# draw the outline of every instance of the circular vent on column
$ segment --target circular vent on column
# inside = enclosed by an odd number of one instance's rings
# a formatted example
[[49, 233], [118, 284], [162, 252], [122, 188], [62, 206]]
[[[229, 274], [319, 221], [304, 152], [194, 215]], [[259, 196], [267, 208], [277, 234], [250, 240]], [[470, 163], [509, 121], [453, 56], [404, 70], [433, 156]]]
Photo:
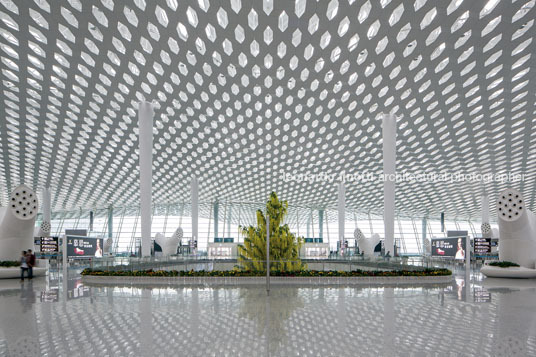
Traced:
[[484, 237], [488, 238], [491, 237], [491, 227], [489, 223], [485, 222], [481, 224], [481, 232], [483, 236]]
[[522, 215], [525, 208], [525, 203], [522, 196], [520, 192], [514, 189], [507, 189], [500, 193], [497, 202], [497, 213], [499, 218], [506, 221], [514, 221], [518, 219]]
[[9, 205], [12, 212], [18, 219], [28, 220], [33, 218], [37, 215], [38, 207], [38, 201], [35, 192], [28, 187], [24, 185], [20, 185], [13, 191], [10, 197]]
[[50, 222], [47, 221], [43, 221], [40, 228], [42, 234], [49, 234], [51, 230], [51, 226]]
[[356, 240], [360, 240], [364, 238], [364, 234], [362, 232], [359, 228], [356, 228], [354, 231], [354, 237]]

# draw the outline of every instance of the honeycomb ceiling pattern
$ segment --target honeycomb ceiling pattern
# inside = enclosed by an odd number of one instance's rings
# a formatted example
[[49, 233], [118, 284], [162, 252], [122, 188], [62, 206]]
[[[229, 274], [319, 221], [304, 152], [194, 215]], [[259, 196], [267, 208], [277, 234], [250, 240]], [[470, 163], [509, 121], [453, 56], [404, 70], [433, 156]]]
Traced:
[[[514, 186], [524, 194], [528, 207], [535, 209], [534, 185], [536, 130], [532, 129], [535, 118], [534, 40], [535, 0], [372, 1], [368, 0], [285, 1], [205, 0], [116, 1], [110, 0], [23, 1], [0, 0], [0, 58], [1, 62], [0, 125], [0, 205], [6, 205], [9, 192], [23, 182], [37, 189], [52, 186], [54, 210], [116, 206], [138, 206], [139, 199], [137, 103], [142, 100], [155, 101], [153, 196], [156, 204], [188, 200], [190, 176], [199, 176], [201, 202], [215, 200], [264, 202], [272, 189], [292, 204], [309, 207], [336, 207], [336, 182], [285, 182], [282, 174], [382, 172], [381, 112], [399, 115], [397, 145], [397, 170], [405, 171], [490, 173], [508, 171], [526, 174], [525, 182]], [[508, 183], [430, 183], [404, 182], [397, 184], [397, 211], [414, 214], [447, 212], [447, 216], [478, 217], [481, 193], [486, 190], [493, 200]], [[366, 212], [382, 212], [382, 182], [347, 183], [346, 206]]]

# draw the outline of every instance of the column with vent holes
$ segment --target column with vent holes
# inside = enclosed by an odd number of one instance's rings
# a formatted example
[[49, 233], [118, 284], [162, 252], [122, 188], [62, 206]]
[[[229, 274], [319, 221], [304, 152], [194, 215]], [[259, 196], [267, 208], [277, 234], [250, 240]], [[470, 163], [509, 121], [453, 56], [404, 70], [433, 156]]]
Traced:
[[500, 260], [513, 262], [527, 268], [535, 269], [536, 253], [536, 215], [525, 207], [525, 202], [521, 193], [514, 189], [507, 189], [500, 193], [497, 202], [497, 208], [499, 231], [499, 256]]
[[35, 192], [26, 185], [19, 185], [12, 193], [9, 198], [9, 205], [3, 209], [3, 215], [0, 211], [0, 260], [18, 260], [21, 255], [21, 251], [33, 248], [33, 238], [35, 221], [38, 210], [38, 200]]
[[38, 237], [49, 237], [51, 232], [51, 197], [50, 188], [44, 188], [42, 192], [42, 222], [38, 233]]
[[142, 100], [139, 105], [138, 113], [139, 127], [139, 150], [140, 184], [140, 212], [141, 234], [141, 256], [151, 256], [151, 229], [152, 211], [151, 207], [152, 203], [152, 160], [153, 138], [153, 121], [154, 115], [153, 104]]
[[481, 196], [481, 215], [482, 220], [481, 229], [482, 237], [487, 238], [491, 238], [492, 233], [491, 226], [489, 222], [489, 197], [485, 194]]

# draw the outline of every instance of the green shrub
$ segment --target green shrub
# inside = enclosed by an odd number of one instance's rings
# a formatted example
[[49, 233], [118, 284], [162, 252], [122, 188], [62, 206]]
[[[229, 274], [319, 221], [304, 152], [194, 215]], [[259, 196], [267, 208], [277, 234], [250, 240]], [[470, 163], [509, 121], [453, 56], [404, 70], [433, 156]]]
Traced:
[[495, 261], [488, 264], [491, 266], [495, 266], [503, 268], [513, 267], [517, 267], [521, 266], [519, 264], [507, 261]]
[[18, 261], [0, 261], [0, 267], [16, 267], [20, 266], [20, 262]]
[[[326, 271], [304, 270], [294, 272], [277, 270], [271, 271], [270, 276], [281, 277], [385, 277], [408, 276], [447, 276], [453, 273], [447, 269], [425, 269], [417, 271], [404, 270], [382, 271], [365, 271], [361, 270], [347, 271]], [[100, 276], [144, 276], [167, 277], [259, 277], [266, 276], [266, 271], [242, 270], [220, 271], [183, 271], [169, 270], [171, 271], [161, 270], [153, 271], [152, 269], [148, 270], [120, 271], [98, 270], [85, 269], [81, 275]]]

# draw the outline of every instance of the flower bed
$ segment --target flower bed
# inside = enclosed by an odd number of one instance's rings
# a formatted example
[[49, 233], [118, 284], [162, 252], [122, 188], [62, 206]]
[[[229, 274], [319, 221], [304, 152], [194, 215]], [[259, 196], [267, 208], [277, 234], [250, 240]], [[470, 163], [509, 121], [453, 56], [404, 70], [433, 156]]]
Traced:
[[489, 263], [489, 266], [495, 266], [503, 268], [513, 267], [517, 267], [521, 266], [519, 264], [507, 261], [495, 261]]
[[18, 267], [20, 266], [20, 262], [18, 261], [0, 261], [0, 267], [4, 267], [2, 268], [9, 267]]
[[[85, 269], [81, 275], [95, 276], [156, 277], [262, 277], [267, 275], [265, 271], [240, 270], [222, 271], [195, 271], [157, 270], [155, 271], [151, 269], [147, 270], [121, 271], [97, 270]], [[270, 276], [275, 277], [398, 277], [405, 276], [414, 277], [437, 276], [449, 276], [453, 273], [447, 269], [425, 269], [417, 271], [404, 270], [382, 271], [365, 271], [361, 270], [347, 271], [325, 271], [305, 270], [293, 272], [283, 271], [271, 271]]]

